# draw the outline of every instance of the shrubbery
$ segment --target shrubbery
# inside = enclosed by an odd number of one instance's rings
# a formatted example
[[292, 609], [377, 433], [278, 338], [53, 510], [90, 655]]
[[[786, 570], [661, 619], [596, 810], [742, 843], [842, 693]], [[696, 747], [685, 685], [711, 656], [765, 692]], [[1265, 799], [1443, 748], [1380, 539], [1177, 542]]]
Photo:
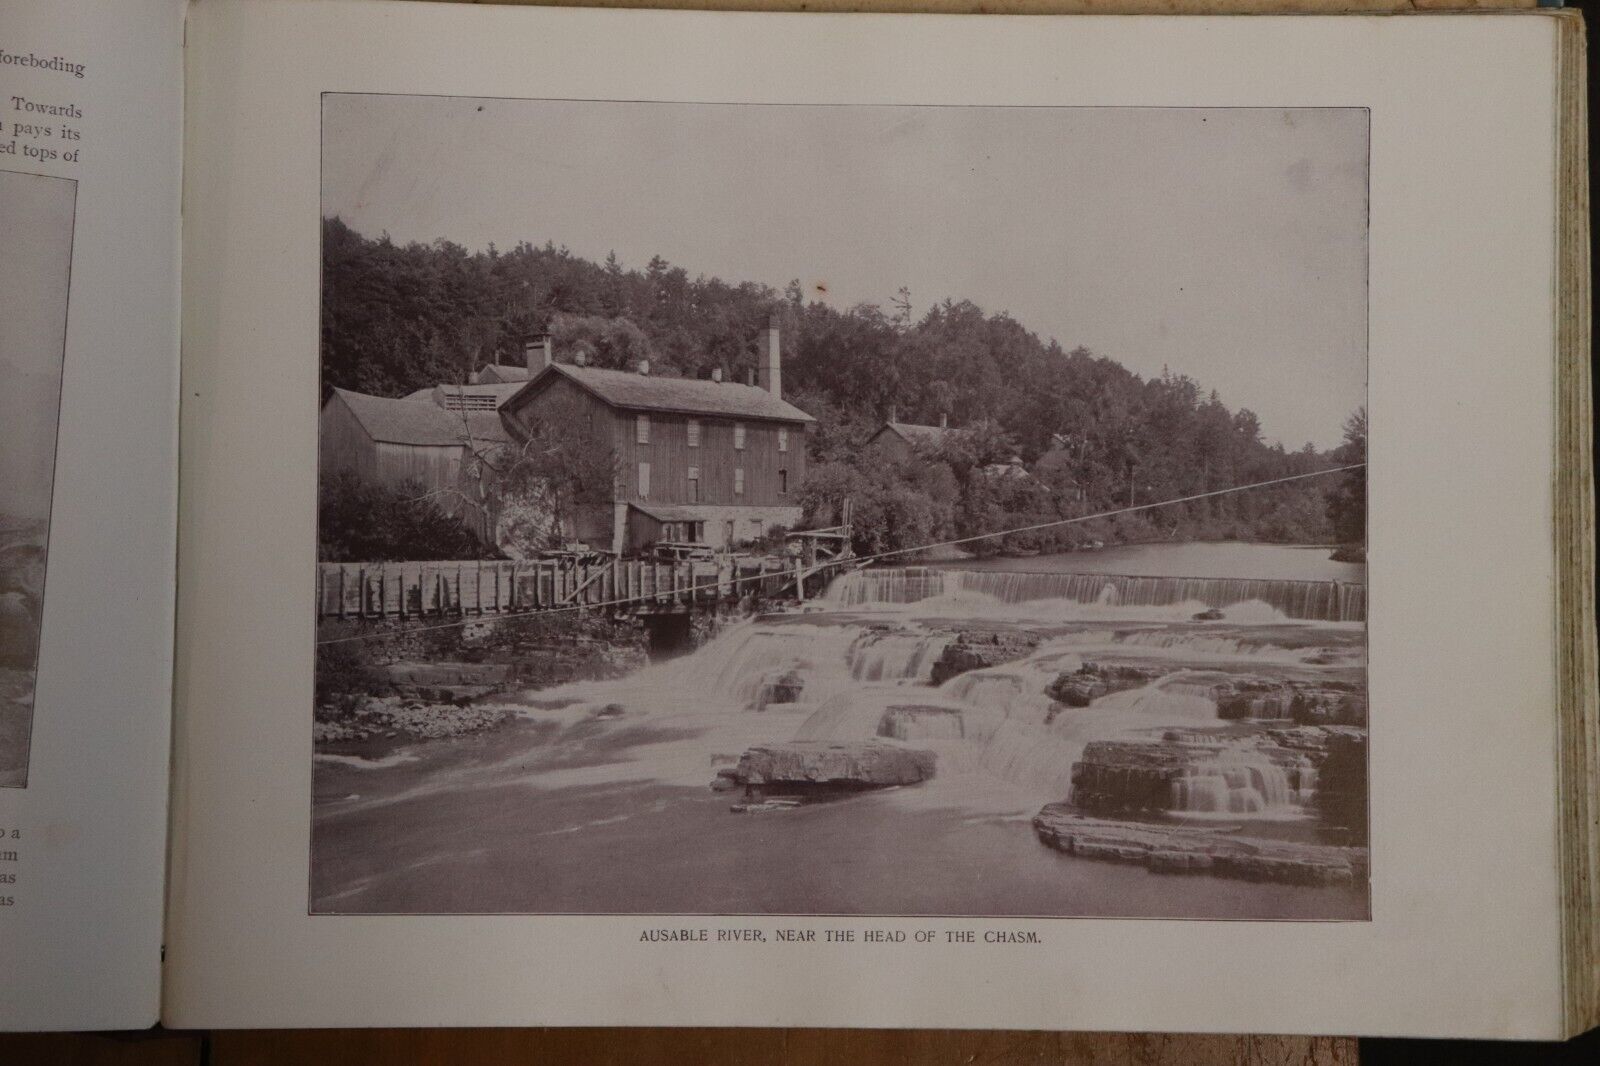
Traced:
[[318, 518], [319, 560], [331, 562], [354, 561], [362, 562], [491, 558], [500, 555], [495, 548], [484, 544], [459, 520], [425, 497], [425, 490], [411, 483], [393, 489], [365, 482], [349, 472], [324, 476], [319, 485]]

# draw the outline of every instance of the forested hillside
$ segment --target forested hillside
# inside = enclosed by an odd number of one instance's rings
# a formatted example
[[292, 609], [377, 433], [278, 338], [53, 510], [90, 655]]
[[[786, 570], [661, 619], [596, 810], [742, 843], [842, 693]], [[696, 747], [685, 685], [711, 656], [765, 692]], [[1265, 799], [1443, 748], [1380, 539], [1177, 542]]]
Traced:
[[[447, 241], [402, 245], [363, 236], [335, 218], [324, 221], [322, 350], [323, 384], [393, 397], [441, 381], [460, 381], [487, 361], [520, 362], [522, 337], [548, 328], [563, 361], [581, 349], [598, 365], [620, 367], [648, 357], [655, 373], [693, 376], [716, 366], [741, 377], [753, 364], [757, 333], [775, 312], [783, 332], [785, 397], [820, 420], [809, 437], [814, 472], [802, 495], [817, 521], [828, 521], [840, 495], [856, 498], [861, 550], [878, 550], [1185, 496], [1364, 459], [1365, 413], [1353, 413], [1344, 445], [1330, 453], [1265, 443], [1255, 414], [1233, 409], [1177, 368], [1149, 381], [1081, 347], [1068, 350], [1003, 314], [990, 314], [965, 299], [946, 298], [918, 319], [904, 290], [884, 303], [841, 310], [807, 299], [796, 281], [781, 291], [757, 282], [723, 282], [655, 258], [643, 269], [625, 269], [613, 256], [598, 264], [551, 245], [470, 251]], [[1048, 549], [1088, 541], [1227, 537], [1301, 543], [1357, 540], [1364, 525], [1364, 485], [1341, 474], [1068, 528], [1056, 536], [1011, 538], [1003, 547]], [[941, 414], [968, 432], [912, 470], [886, 470], [862, 459], [860, 447], [893, 408], [900, 421], [936, 424]], [[1036, 477], [1001, 484], [981, 475], [981, 467], [1015, 453], [1033, 467]]]

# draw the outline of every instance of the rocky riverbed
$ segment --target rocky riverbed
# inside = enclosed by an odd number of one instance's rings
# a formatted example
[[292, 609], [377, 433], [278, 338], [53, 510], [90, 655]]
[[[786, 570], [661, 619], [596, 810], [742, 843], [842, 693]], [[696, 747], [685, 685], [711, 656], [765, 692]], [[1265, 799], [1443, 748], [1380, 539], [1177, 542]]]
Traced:
[[1038, 839], [1049, 847], [1080, 858], [1140, 865], [1153, 872], [1175, 874], [1207, 874], [1251, 880], [1303, 885], [1352, 885], [1368, 879], [1369, 859], [1366, 848], [1330, 846], [1253, 837], [1206, 827], [1140, 824], [1092, 818], [1075, 810], [1072, 804], [1048, 804], [1031, 821]]
[[[512, 638], [490, 632], [441, 648], [402, 638], [363, 664], [360, 686], [324, 701], [318, 715], [319, 910], [599, 909], [835, 912], [1148, 914], [1244, 917], [1357, 917], [1365, 913], [1365, 640], [1355, 625], [1196, 617], [1187, 604], [1169, 612], [1090, 605], [1015, 621], [1030, 605], [948, 618], [905, 604], [886, 616], [811, 608], [709, 627], [692, 655], [645, 664], [646, 634], [624, 621]], [[341, 837], [369, 839], [373, 825], [384, 827], [388, 862], [336, 858]], [[592, 883], [595, 864], [605, 872], [606, 903], [552, 876], [560, 868]], [[470, 888], [428, 871], [481, 869], [488, 881]], [[649, 855], [648, 869], [615, 857]]]
[[868, 790], [921, 783], [933, 776], [936, 762], [933, 752], [874, 742], [845, 744], [795, 743], [768, 745], [747, 749], [734, 767], [719, 770], [712, 786], [716, 790], [743, 788], [747, 796], [795, 796], [815, 799], [834, 797]]

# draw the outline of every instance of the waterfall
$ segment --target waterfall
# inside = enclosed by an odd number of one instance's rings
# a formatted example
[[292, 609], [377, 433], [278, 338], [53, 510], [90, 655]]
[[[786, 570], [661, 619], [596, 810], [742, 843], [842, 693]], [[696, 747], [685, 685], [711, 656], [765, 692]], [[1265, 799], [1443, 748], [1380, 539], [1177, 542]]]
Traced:
[[[824, 599], [831, 606], [846, 608], [875, 604], [911, 604], [938, 598], [988, 600], [1004, 605], [1043, 600], [1126, 608], [1168, 607], [1191, 604], [1206, 608], [1236, 608], [1257, 602], [1289, 619], [1349, 622], [1366, 621], [1366, 587], [1359, 583], [1255, 578], [1207, 578], [1079, 573], [1054, 573], [918, 568], [868, 568], [842, 575], [832, 582]], [[1251, 617], [1252, 621], [1271, 621], [1270, 617]]]
[[867, 631], [850, 645], [847, 659], [853, 681], [927, 682], [931, 676], [933, 665], [952, 638], [948, 633], [933, 634], [911, 631]]
[[825, 595], [826, 602], [837, 607], [852, 607], [868, 604], [902, 604], [916, 602], [942, 594], [944, 590], [943, 571], [919, 568], [883, 568], [855, 570], [840, 576], [831, 583]]
[[[1214, 682], [1189, 683], [1181, 679], [1191, 676], [1192, 671], [1181, 671], [1159, 679], [1145, 686], [1113, 692], [1093, 700], [1089, 709], [1101, 717], [1112, 716], [1144, 728], [1214, 721], [1217, 716], [1217, 707], [1212, 695]], [[1073, 716], [1070, 712], [1060, 719], [1063, 728], [1070, 728]]]
[[[1163, 730], [1217, 727], [1215, 689], [1233, 670], [1193, 666], [1197, 655], [1286, 655], [1295, 660], [1328, 647], [1275, 644], [1270, 633], [1254, 634], [1240, 626], [1211, 629], [1189, 623], [1140, 622], [1060, 632], [1018, 660], [966, 671], [935, 687], [930, 682], [933, 667], [961, 627], [870, 624], [839, 618], [759, 618], [735, 624], [690, 654], [612, 681], [574, 682], [538, 693], [546, 703], [586, 710], [689, 717], [688, 729], [707, 729], [712, 752], [736, 754], [754, 743], [780, 742], [904, 744], [936, 752], [939, 779], [967, 779], [967, 787], [990, 787], [1001, 781], [1042, 802], [1063, 800], [1071, 793], [1073, 768], [1089, 741], [1129, 737], [1153, 738]], [[1242, 749], [1217, 756], [1209, 745], [1199, 752], [1203, 763], [1172, 783], [1172, 809], [1191, 816], [1298, 817], [1316, 793], [1310, 764], [1284, 766]], [[834, 583], [832, 602], [865, 603], [868, 596], [984, 596], [996, 603], [1071, 589], [1090, 599], [1117, 600], [1164, 579], [1140, 579], [1145, 585], [1118, 586], [1114, 579], [1069, 575], [862, 571]], [[1171, 662], [1168, 673], [1141, 687], [1105, 693], [1085, 707], [1066, 707], [1049, 694], [1060, 677], [1106, 655], [1115, 664], [1125, 644], [1135, 663]]]
[[1171, 784], [1171, 809], [1175, 812], [1198, 815], [1241, 815], [1289, 817], [1297, 815], [1315, 796], [1315, 771], [1308, 766], [1282, 767], [1258, 752], [1241, 748], [1222, 752], [1189, 768]]
[[1026, 662], [963, 673], [945, 682], [940, 691], [967, 706], [993, 713], [996, 719], [1014, 720], [1041, 727], [1045, 725], [1055, 702], [1044, 691], [1057, 675], [1055, 670], [1043, 671]]

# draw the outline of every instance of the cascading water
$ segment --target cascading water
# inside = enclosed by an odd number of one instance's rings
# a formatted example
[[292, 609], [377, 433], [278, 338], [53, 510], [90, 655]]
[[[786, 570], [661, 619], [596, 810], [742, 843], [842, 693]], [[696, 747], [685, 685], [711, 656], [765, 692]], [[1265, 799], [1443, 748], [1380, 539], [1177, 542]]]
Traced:
[[[836, 580], [827, 597], [829, 606], [979, 598], [989, 612], [972, 618], [955, 610], [952, 623], [863, 624], [848, 614], [759, 619], [734, 625], [692, 654], [621, 680], [580, 685], [583, 704], [654, 714], [728, 715], [709, 727], [724, 739], [713, 750], [733, 756], [752, 742], [856, 743], [878, 741], [927, 748], [937, 753], [936, 790], [968, 774], [1003, 784], [1029, 799], [1053, 803], [1071, 794], [1073, 769], [1090, 741], [1150, 737], [1175, 727], [1214, 727], [1217, 722], [1216, 690], [1231, 674], [1218, 660], [1240, 659], [1309, 670], [1303, 659], [1330, 650], [1297, 627], [1288, 647], [1280, 630], [1215, 629], [1183, 617], [1162, 622], [1143, 615], [1124, 623], [1114, 612], [1093, 623], [1055, 625], [1045, 641], [1018, 660], [962, 672], [936, 688], [930, 681], [934, 665], [960, 632], [982, 627], [999, 612], [1006, 627], [1030, 615], [1015, 605], [1070, 592], [1112, 613], [1128, 596], [1150, 602], [1163, 581], [1170, 587], [1160, 596], [1190, 597], [1197, 591], [1180, 579], [1091, 576], [899, 569], [859, 571]], [[1272, 817], [1303, 808], [1316, 786], [1309, 768], [1283, 767], [1237, 752], [1173, 785], [1173, 809], [1189, 815], [1226, 814]], [[1059, 702], [1053, 688], [1089, 662], [1171, 664], [1170, 672], [1141, 687], [1112, 691], [1078, 707]], [[1329, 627], [1330, 642], [1355, 640]], [[1245, 591], [1260, 592], [1259, 583], [1234, 583]]]
[[[1204, 608], [1239, 608], [1256, 602], [1288, 619], [1351, 622], [1366, 620], [1366, 585], [1353, 582], [1239, 578], [1205, 578], [1079, 573], [1055, 573], [919, 568], [868, 568], [842, 575], [831, 584], [824, 599], [831, 606], [849, 608], [875, 604], [910, 604], [939, 598], [959, 602], [989, 599], [1006, 606], [1047, 599], [1103, 607], [1146, 608], [1194, 605]], [[1260, 622], [1271, 621], [1270, 616], [1248, 618]], [[1245, 610], [1246, 615], [1263, 615], [1262, 611]]]
[[884, 632], [873, 630], [862, 634], [851, 643], [848, 654], [848, 662], [852, 680], [871, 682], [924, 682], [929, 680], [934, 663], [952, 639], [950, 633]]
[[1248, 815], [1262, 817], [1291, 817], [1300, 815], [1315, 795], [1315, 771], [1308, 766], [1282, 767], [1257, 751], [1226, 750], [1191, 767], [1171, 785], [1171, 810], [1188, 815]]

